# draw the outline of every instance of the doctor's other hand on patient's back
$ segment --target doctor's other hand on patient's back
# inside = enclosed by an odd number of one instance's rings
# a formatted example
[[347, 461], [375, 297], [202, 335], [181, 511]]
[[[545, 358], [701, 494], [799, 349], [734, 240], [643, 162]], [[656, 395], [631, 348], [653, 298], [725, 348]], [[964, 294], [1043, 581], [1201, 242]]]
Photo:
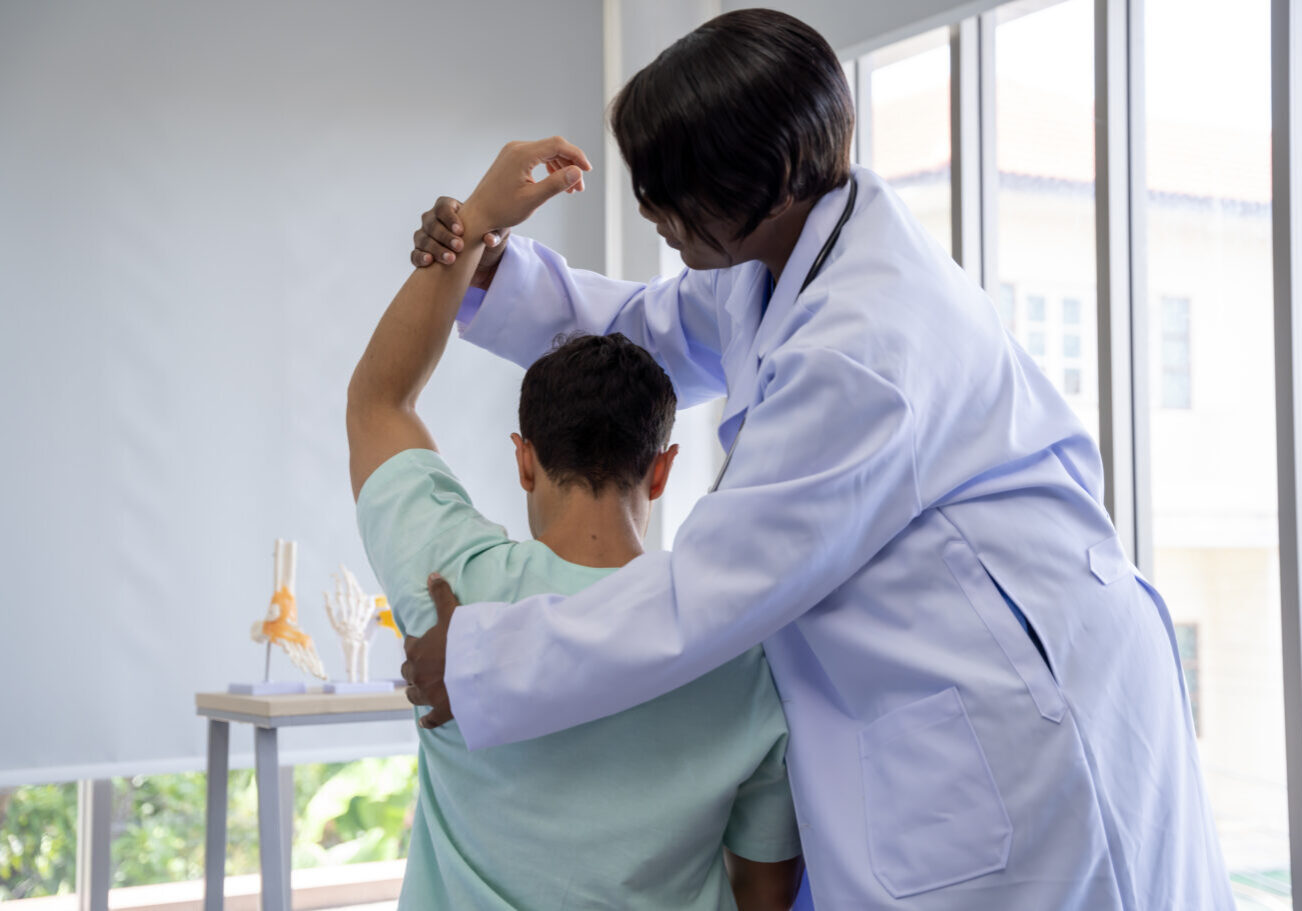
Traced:
[[403, 641], [406, 658], [401, 668], [401, 674], [407, 685], [406, 696], [413, 705], [430, 707], [430, 711], [419, 718], [419, 725], [428, 729], [443, 725], [453, 717], [444, 679], [445, 672], [448, 628], [454, 611], [459, 604], [447, 581], [436, 573], [431, 573], [427, 580], [427, 589], [436, 609], [437, 623], [420, 637], [406, 636]]
[[[433, 209], [423, 215], [421, 228], [414, 234], [411, 261], [417, 267], [452, 263], [464, 245], [463, 238], [468, 231], [477, 236], [482, 235], [487, 247], [473, 280], [476, 287], [487, 288], [504, 248], [510, 228], [524, 221], [546, 200], [562, 192], [570, 193], [584, 190], [583, 173], [592, 167], [582, 150], [558, 136], [532, 142], [511, 142], [504, 147], [465, 203], [441, 196]], [[533, 171], [539, 165], [546, 167], [547, 175], [540, 180], [534, 180]]]

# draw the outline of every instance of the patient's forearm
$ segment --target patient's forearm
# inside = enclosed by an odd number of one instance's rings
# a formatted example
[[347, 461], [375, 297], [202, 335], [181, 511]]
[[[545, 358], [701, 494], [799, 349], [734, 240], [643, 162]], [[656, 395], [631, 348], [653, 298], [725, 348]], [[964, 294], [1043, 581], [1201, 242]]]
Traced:
[[433, 439], [415, 411], [416, 401], [444, 352], [457, 310], [483, 253], [483, 242], [468, 239], [464, 250], [454, 264], [443, 268], [415, 270], [386, 310], [354, 372], [348, 388], [347, 425], [350, 474], [355, 499], [372, 473], [395, 454], [413, 448], [436, 449]]
[[464, 250], [452, 265], [436, 269], [417, 269], [406, 281], [382, 317], [354, 372], [349, 388], [348, 408], [351, 420], [358, 410], [376, 407], [412, 408], [444, 352], [455, 316], [484, 250], [483, 242], [468, 236]]

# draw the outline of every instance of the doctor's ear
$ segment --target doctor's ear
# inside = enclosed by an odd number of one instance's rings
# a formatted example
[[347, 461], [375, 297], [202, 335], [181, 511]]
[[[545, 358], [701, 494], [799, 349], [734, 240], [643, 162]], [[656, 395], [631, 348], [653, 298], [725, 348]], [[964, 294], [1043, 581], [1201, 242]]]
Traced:
[[677, 444], [673, 444], [664, 451], [656, 456], [653, 462], [649, 473], [650, 477], [649, 499], [654, 500], [661, 496], [665, 488], [672, 465], [679, 448]]
[[536, 458], [534, 448], [530, 442], [523, 439], [519, 433], [511, 433], [511, 439], [514, 445], [520, 485], [525, 492], [533, 492], [536, 482]]

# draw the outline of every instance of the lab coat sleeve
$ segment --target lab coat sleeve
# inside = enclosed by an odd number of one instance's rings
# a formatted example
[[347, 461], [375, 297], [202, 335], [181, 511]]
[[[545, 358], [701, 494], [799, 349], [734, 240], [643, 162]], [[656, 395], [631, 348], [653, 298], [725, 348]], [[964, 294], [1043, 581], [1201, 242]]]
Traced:
[[603, 335], [619, 332], [650, 352], [672, 380], [681, 408], [720, 396], [727, 391], [720, 359], [721, 346], [716, 309], [718, 272], [683, 270], [680, 274], [645, 284], [613, 280], [591, 271], [570, 269], [562, 256], [530, 238], [512, 236], [487, 293], [468, 293], [459, 313], [464, 339], [526, 367], [552, 347], [557, 339], [576, 332]]
[[906, 526], [921, 511], [915, 467], [913, 413], [901, 392], [879, 375], [841, 353], [827, 348], [796, 350], [779, 348], [767, 357], [760, 378], [761, 398], [750, 410], [721, 487], [700, 500], [679, 531], [673, 551], [646, 554], [573, 597], [538, 596], [516, 604], [482, 603], [458, 608], [450, 624], [446, 680], [452, 707], [468, 745], [478, 748], [542, 735], [629, 708], [688, 682], [767, 638], [830, 594]]

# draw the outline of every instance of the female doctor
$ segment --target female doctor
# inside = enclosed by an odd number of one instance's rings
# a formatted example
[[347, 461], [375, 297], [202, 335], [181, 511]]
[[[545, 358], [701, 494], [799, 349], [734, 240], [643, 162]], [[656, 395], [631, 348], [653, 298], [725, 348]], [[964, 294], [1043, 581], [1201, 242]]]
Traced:
[[[1101, 462], [1094, 443], [1049, 381], [1007, 334], [987, 297], [926, 234], [877, 175], [849, 163], [854, 110], [840, 64], [827, 42], [802, 22], [771, 10], [745, 10], [717, 17], [671, 46], [623, 87], [610, 119], [642, 210], [689, 267], [676, 277], [641, 286], [570, 268], [556, 252], [505, 231], [557, 191], [582, 189], [583, 152], [559, 139], [508, 146], [496, 166], [469, 201], [497, 198], [500, 224], [461, 223], [458, 202], [442, 198], [416, 235], [415, 265], [444, 263], [473, 244], [494, 244], [461, 311], [465, 339], [525, 366], [562, 331], [622, 332], [656, 355], [686, 406], [727, 393], [719, 437], [729, 455], [715, 489], [696, 504], [669, 552], [649, 553], [578, 595], [464, 606], [410, 648], [404, 673], [431, 726], [454, 716], [472, 749], [534, 737], [615, 713], [677, 687], [763, 642], [790, 724], [789, 766], [814, 904], [821, 911], [988, 909], [992, 911], [1148, 911], [1234, 908], [1204, 790], [1169, 616], [1160, 598], [1130, 564], [1101, 503]], [[553, 173], [535, 184], [528, 174], [540, 162]]]

